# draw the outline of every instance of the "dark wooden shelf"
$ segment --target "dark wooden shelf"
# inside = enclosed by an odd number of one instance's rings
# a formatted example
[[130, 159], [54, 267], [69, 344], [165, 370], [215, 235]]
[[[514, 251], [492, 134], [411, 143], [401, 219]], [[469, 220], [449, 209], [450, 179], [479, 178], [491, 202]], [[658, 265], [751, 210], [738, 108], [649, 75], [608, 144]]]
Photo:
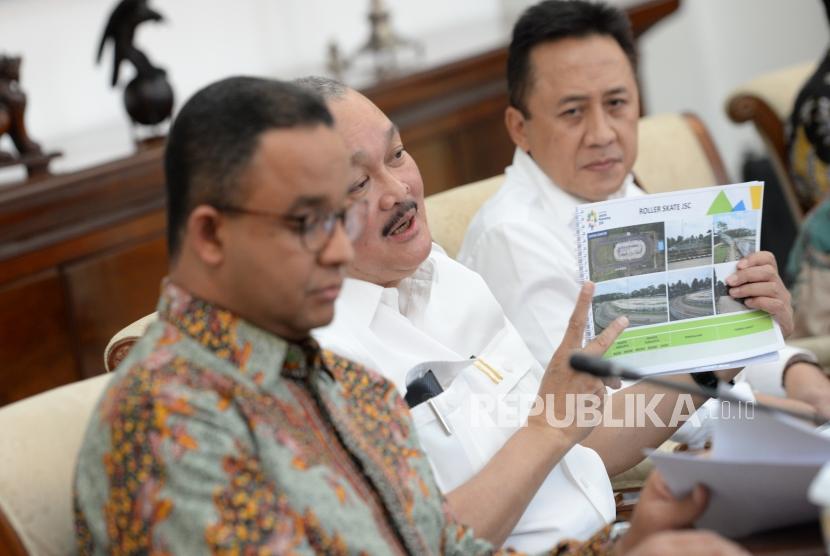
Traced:
[[[167, 269], [164, 208], [163, 147], [145, 147], [128, 157], [77, 172], [46, 177], [24, 184], [0, 189], [0, 330], [5, 331], [0, 341], [0, 405], [69, 382], [103, 372], [103, 350], [110, 337], [122, 327], [154, 309], [160, 282]], [[505, 46], [369, 86], [362, 91], [398, 124], [406, 147], [419, 164], [428, 194], [501, 173], [512, 157], [513, 147], [503, 127], [503, 115], [507, 102], [505, 74], [507, 52]], [[678, 7], [679, 0], [653, 0], [628, 9], [637, 36]]]

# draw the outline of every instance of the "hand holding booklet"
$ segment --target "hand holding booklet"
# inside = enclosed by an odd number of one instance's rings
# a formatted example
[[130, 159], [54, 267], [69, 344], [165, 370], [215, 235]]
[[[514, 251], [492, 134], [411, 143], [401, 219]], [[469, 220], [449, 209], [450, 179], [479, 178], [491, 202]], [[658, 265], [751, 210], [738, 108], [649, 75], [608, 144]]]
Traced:
[[751, 361], [773, 358], [784, 345], [780, 327], [767, 312], [751, 309], [729, 295], [726, 278], [735, 272], [738, 260], [759, 250], [764, 184], [759, 182], [746, 183], [648, 195], [580, 205], [576, 211], [578, 257], [582, 281], [592, 280], [596, 285], [586, 337], [595, 337], [617, 317], [626, 316], [630, 323], [604, 356], [647, 374], [687, 372], [742, 366]]

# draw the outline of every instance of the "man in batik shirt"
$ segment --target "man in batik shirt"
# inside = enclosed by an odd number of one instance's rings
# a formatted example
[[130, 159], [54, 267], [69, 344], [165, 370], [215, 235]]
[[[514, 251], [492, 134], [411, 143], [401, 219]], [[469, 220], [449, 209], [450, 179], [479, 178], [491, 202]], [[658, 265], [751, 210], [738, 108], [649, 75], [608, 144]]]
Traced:
[[[78, 461], [75, 488], [77, 540], [81, 554], [268, 554], [296, 552], [383, 554], [491, 554], [493, 547], [450, 518], [418, 441], [407, 409], [393, 384], [335, 355], [319, 350], [308, 331], [331, 320], [344, 266], [352, 257], [351, 239], [361, 231], [363, 205], [347, 203], [348, 180], [354, 177], [347, 151], [322, 101], [286, 83], [250, 78], [232, 78], [204, 88], [184, 106], [169, 134], [165, 166], [168, 191], [168, 240], [172, 266], [158, 305], [159, 318], [121, 364], [92, 416]], [[610, 551], [663, 554], [671, 547], [735, 551], [735, 547], [709, 533], [658, 533], [690, 523], [706, 505], [703, 490], [676, 502], [658, 480], [644, 491], [644, 503], [631, 528], [617, 543], [606, 528], [584, 544], [561, 544], [558, 553], [604, 554]]]

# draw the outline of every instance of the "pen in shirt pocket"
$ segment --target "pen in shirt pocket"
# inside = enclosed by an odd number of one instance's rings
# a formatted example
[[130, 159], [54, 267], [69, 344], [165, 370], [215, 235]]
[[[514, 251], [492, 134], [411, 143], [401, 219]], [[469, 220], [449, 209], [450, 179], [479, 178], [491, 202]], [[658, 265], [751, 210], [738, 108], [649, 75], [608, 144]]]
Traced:
[[446, 435], [451, 436], [453, 432], [448, 423], [438, 409], [433, 398], [444, 391], [431, 369], [426, 371], [423, 375], [407, 384], [407, 390], [404, 398], [411, 410], [422, 403], [427, 403], [439, 422]]

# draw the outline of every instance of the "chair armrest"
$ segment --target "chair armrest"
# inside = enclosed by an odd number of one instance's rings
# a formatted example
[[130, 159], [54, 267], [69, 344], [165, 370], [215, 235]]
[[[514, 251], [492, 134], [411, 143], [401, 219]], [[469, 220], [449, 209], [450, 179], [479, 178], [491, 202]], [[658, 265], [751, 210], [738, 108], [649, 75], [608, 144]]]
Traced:
[[727, 102], [727, 113], [731, 120], [736, 123], [752, 122], [755, 126], [763, 140], [765, 140], [778, 157], [785, 170], [790, 171], [786, 151], [786, 141], [783, 121], [770, 105], [762, 97], [749, 93], [743, 93], [732, 96]]
[[148, 327], [154, 322], [158, 320], [157, 313], [154, 312], [130, 324], [115, 334], [109, 342], [104, 353], [105, 372], [112, 372], [127, 355], [134, 344], [145, 332]]

